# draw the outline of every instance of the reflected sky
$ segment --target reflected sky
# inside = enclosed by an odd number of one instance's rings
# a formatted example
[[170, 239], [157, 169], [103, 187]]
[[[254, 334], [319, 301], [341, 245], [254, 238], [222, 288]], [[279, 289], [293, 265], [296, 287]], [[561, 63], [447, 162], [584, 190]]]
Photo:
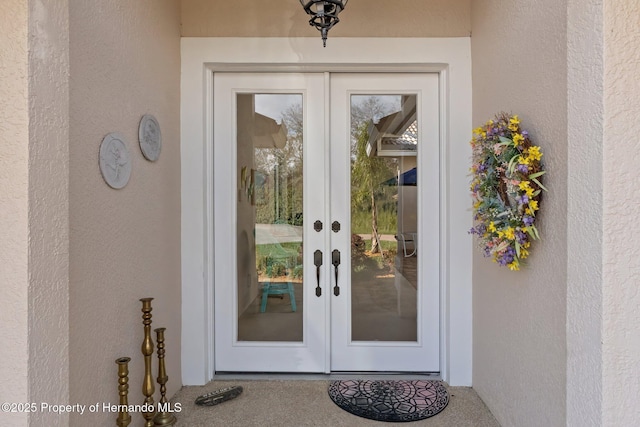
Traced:
[[[283, 93], [279, 94], [255, 94], [255, 111], [263, 115], [271, 118], [280, 123], [282, 119], [282, 112], [294, 105], [302, 105], [302, 94], [290, 94]], [[352, 95], [351, 100], [352, 106], [361, 106], [369, 101], [372, 97], [377, 98], [377, 102], [383, 106], [383, 109], [386, 113], [398, 111], [400, 110], [401, 95]]]
[[302, 105], [302, 94], [255, 94], [255, 111], [258, 113], [271, 118], [275, 120], [279, 123], [281, 123], [282, 117], [282, 112], [286, 110], [293, 105]]

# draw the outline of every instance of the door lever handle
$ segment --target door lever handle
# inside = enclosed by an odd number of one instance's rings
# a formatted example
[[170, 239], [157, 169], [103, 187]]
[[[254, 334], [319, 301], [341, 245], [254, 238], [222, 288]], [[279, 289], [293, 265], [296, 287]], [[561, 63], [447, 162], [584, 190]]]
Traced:
[[340, 289], [338, 285], [338, 266], [339, 266], [341, 262], [340, 257], [340, 251], [336, 249], [335, 248], [332, 252], [332, 263], [334, 267], [335, 277], [334, 295], [338, 297], [340, 293]]
[[320, 286], [320, 273], [321, 267], [323, 264], [323, 256], [322, 251], [318, 250], [317, 249], [314, 253], [314, 264], [316, 267], [317, 286], [315, 290], [317, 298], [318, 297], [320, 297], [322, 293], [322, 290]]

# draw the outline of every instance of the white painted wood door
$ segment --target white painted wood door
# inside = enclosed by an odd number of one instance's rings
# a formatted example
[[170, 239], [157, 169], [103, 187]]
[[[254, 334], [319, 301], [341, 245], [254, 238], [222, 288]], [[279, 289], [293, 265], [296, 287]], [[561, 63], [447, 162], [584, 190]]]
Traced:
[[[331, 295], [331, 370], [339, 371], [439, 372], [439, 341], [440, 237], [439, 204], [440, 196], [438, 75], [426, 74], [333, 74], [331, 80], [331, 172], [330, 187], [331, 219], [344, 225], [338, 233], [331, 233], [331, 247], [343, 254], [338, 276], [340, 296]], [[367, 104], [372, 111], [373, 121], [364, 126], [368, 142], [366, 153], [368, 158], [387, 159], [396, 169], [396, 179], [373, 178], [372, 187], [375, 194], [390, 190], [397, 205], [395, 230], [384, 230], [383, 206], [377, 205], [380, 238], [384, 241], [395, 240], [397, 256], [385, 260], [383, 255], [363, 261], [355, 241], [362, 243], [356, 236], [365, 234], [356, 212], [358, 179], [356, 165], [359, 160], [353, 153], [353, 122], [358, 120]], [[378, 258], [377, 265], [371, 265], [374, 258]]]
[[[214, 211], [215, 366], [217, 371], [272, 372], [324, 372], [328, 369], [327, 320], [327, 290], [316, 296], [316, 273], [314, 267], [314, 251], [324, 249], [326, 235], [313, 230], [314, 220], [325, 222], [325, 172], [325, 104], [324, 77], [323, 73], [289, 74], [235, 74], [215, 73], [214, 78]], [[288, 130], [283, 124], [282, 114], [295, 115]], [[321, 271], [321, 279], [326, 278], [326, 271]], [[303, 194], [295, 193], [303, 187]]]
[[[267, 372], [329, 372], [334, 371], [439, 372], [440, 237], [439, 204], [440, 200], [438, 74], [434, 74], [222, 73], [214, 74], [214, 172], [215, 308], [215, 365], [217, 371]], [[357, 137], [368, 138], [368, 158], [384, 162], [374, 179], [375, 195], [384, 211], [379, 232], [384, 254], [371, 254], [362, 245], [369, 245], [368, 227], [361, 224], [369, 206], [358, 195], [362, 190], [355, 166], [365, 161], [355, 150]], [[302, 135], [302, 160], [295, 154]], [[369, 107], [373, 122], [362, 115]], [[298, 199], [297, 188], [303, 188], [302, 202]], [[353, 128], [358, 123], [367, 136]], [[316, 269], [321, 253], [322, 265]]]

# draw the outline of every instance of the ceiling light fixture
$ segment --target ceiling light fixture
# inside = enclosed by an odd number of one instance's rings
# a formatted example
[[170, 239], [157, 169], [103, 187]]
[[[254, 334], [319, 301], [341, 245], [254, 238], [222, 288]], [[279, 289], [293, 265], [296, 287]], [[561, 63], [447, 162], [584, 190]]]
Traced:
[[324, 47], [326, 47], [326, 43], [328, 32], [333, 26], [339, 22], [338, 14], [342, 11], [349, 0], [299, 0], [307, 14], [311, 15], [311, 19], [309, 20], [309, 24], [317, 29], [321, 32]]

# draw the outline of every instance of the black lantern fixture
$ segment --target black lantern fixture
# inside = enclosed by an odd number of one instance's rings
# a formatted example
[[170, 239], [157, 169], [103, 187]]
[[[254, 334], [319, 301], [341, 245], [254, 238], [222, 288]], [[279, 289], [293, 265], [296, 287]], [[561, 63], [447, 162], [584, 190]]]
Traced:
[[324, 47], [326, 47], [326, 43], [328, 32], [333, 26], [339, 22], [338, 14], [342, 11], [349, 0], [300, 0], [300, 2], [307, 14], [311, 15], [311, 18], [308, 23], [313, 26], [321, 32]]

